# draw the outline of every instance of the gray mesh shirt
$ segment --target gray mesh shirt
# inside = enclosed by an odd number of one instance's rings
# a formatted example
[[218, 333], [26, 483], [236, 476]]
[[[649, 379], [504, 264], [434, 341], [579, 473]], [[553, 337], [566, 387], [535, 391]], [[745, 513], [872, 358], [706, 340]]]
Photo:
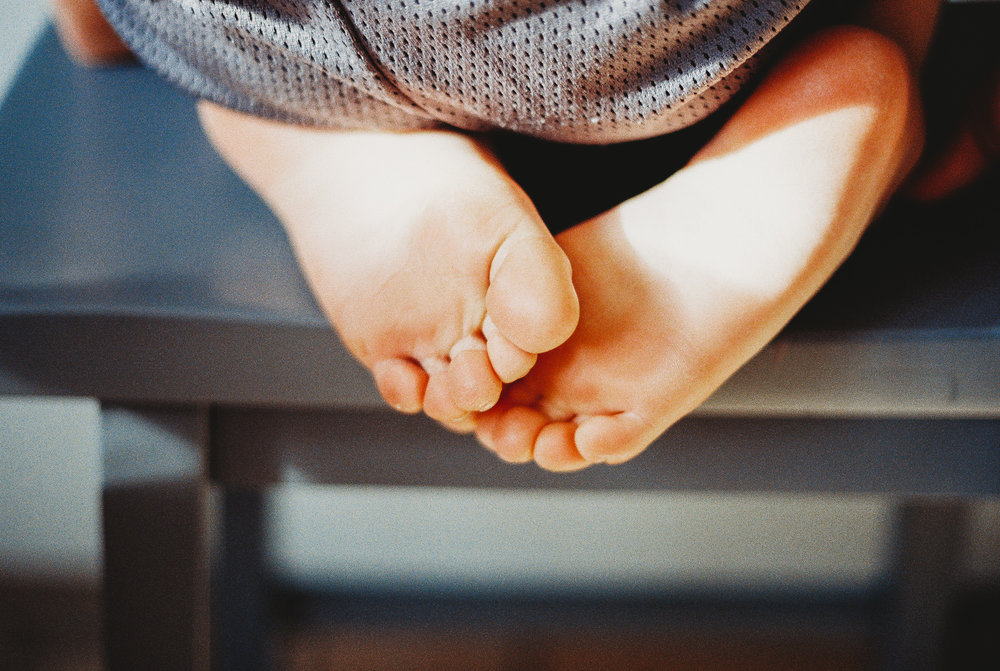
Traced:
[[688, 126], [713, 112], [742, 85], [755, 54], [801, 10], [806, 0], [98, 0], [107, 17], [142, 60], [191, 93], [260, 116], [323, 127], [406, 129], [447, 125], [469, 130], [503, 129], [560, 142], [611, 143], [655, 136]]

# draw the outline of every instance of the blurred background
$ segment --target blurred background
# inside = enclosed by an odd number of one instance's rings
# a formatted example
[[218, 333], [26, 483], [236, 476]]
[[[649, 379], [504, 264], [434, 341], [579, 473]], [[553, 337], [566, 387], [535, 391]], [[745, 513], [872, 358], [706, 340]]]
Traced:
[[[269, 497], [268, 567], [275, 587], [275, 647], [286, 668], [625, 668], [713, 668], [711, 660], [747, 659], [746, 668], [867, 668], [875, 654], [879, 614], [892, 558], [895, 503], [890, 497], [489, 491], [287, 486]], [[95, 400], [0, 398], [0, 669], [100, 669], [101, 665], [99, 603], [100, 568], [98, 411]], [[962, 579], [971, 593], [1000, 581], [1000, 504], [982, 501], [975, 506], [967, 547], [962, 548]], [[47, 19], [42, 0], [0, 0], [0, 100]]]

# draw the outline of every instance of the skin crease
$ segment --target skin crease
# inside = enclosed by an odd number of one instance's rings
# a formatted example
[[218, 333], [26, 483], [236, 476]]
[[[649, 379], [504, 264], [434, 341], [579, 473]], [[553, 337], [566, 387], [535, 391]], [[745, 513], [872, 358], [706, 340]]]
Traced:
[[[503, 459], [560, 471], [629, 459], [705, 398], [776, 333], [848, 255], [867, 224], [910, 170], [922, 147], [922, 122], [914, 77], [923, 58], [940, 4], [934, 0], [868, 2], [859, 21], [875, 30], [843, 26], [822, 31], [785, 56], [716, 137], [684, 169], [659, 186], [551, 239], [525, 196], [482, 145], [461, 133], [322, 132], [255, 119], [203, 103], [200, 118], [216, 148], [282, 218], [315, 294], [350, 349], [370, 368], [387, 402], [406, 413], [423, 410], [450, 429], [472, 432]], [[69, 5], [88, 5], [91, 0], [59, 0], [63, 18]], [[410, 185], [386, 194], [384, 183]]]

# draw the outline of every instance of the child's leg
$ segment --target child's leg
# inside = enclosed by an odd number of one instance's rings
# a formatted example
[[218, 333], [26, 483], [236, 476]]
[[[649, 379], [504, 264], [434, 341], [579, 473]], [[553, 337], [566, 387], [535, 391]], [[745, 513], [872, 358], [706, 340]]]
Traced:
[[87, 65], [96, 65], [124, 60], [131, 57], [130, 51], [107, 22], [93, 0], [51, 0], [53, 19], [65, 49], [76, 60]]
[[674, 422], [708, 397], [722, 382], [770, 340], [823, 283], [854, 246], [861, 233], [920, 149], [919, 117], [906, 56], [891, 40], [861, 28], [827, 29], [787, 56], [692, 163], [662, 184], [611, 211], [557, 236], [570, 259], [580, 303], [580, 325], [566, 344], [541, 357], [527, 377], [508, 388], [497, 407], [477, 419], [477, 436], [507, 461], [535, 461], [546, 469], [569, 470], [597, 462], [620, 462], [637, 455]]
[[577, 325], [578, 307], [567, 259], [544, 226], [527, 197], [486, 151], [466, 135], [442, 131], [402, 133], [322, 131], [266, 121], [202, 102], [201, 121], [217, 149], [272, 208], [285, 225], [308, 280], [320, 304], [351, 351], [371, 370], [387, 402], [405, 413], [421, 410], [455, 430], [472, 430], [470, 412], [490, 408], [500, 396], [502, 384], [520, 378], [533, 366], [537, 354], [562, 344]]

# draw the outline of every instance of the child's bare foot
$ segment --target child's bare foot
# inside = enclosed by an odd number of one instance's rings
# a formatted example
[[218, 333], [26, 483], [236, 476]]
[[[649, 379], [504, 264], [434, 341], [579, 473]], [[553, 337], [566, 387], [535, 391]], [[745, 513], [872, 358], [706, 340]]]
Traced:
[[563, 343], [576, 326], [579, 310], [567, 258], [542, 223], [529, 200], [488, 153], [467, 136], [443, 131], [396, 133], [321, 131], [266, 121], [204, 103], [200, 106], [203, 125], [221, 153], [265, 200], [285, 224], [305, 274], [319, 302], [352, 353], [371, 370], [383, 397], [400, 412], [423, 411], [454, 430], [472, 430], [471, 413], [490, 408], [500, 396], [502, 385], [525, 375], [538, 355]]
[[53, 20], [66, 51], [79, 63], [90, 66], [119, 62], [131, 59], [131, 53], [106, 20], [94, 0], [51, 0]]
[[600, 462], [618, 463], [638, 454], [679, 418], [697, 406], [780, 330], [850, 252], [866, 225], [919, 152], [921, 134], [905, 55], [888, 39], [859, 27], [827, 30], [789, 55], [691, 164], [659, 186], [557, 237], [572, 262], [581, 311], [579, 326], [566, 344], [542, 356], [527, 377], [508, 388], [494, 409], [478, 417], [476, 432], [481, 441], [508, 461], [534, 461], [545, 469], [569, 470]]

